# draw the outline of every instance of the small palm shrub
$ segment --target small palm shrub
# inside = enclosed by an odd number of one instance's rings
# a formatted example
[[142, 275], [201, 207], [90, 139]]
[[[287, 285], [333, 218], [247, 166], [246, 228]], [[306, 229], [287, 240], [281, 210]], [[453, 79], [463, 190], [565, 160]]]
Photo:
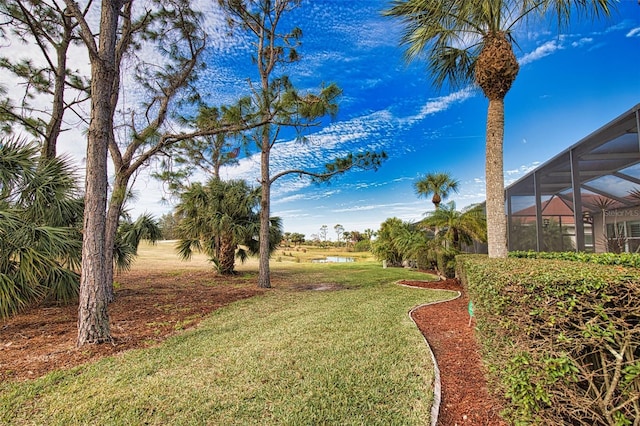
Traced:
[[5, 318], [32, 304], [48, 299], [61, 302], [71, 301], [77, 294], [82, 241], [81, 230], [83, 203], [74, 169], [67, 158], [43, 159], [36, 144], [16, 140], [0, 140], [0, 318]]

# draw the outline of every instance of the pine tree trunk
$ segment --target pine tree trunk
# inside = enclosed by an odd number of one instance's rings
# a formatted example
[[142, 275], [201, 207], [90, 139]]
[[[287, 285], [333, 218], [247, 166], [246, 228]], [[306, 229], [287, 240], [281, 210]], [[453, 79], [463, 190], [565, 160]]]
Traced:
[[105, 296], [110, 304], [115, 301], [115, 293], [113, 285], [114, 267], [114, 248], [120, 216], [127, 189], [128, 181], [126, 177], [119, 175], [115, 181], [107, 212], [106, 222], [105, 245], [105, 279], [104, 283], [105, 289]]
[[54, 90], [52, 104], [52, 109], [51, 118], [47, 126], [46, 135], [44, 139], [41, 153], [44, 158], [51, 159], [56, 157], [57, 140], [60, 133], [64, 111], [64, 94], [66, 75], [67, 75], [66, 64], [67, 47], [61, 46], [57, 50], [58, 65], [54, 80]]
[[269, 155], [269, 126], [267, 125], [263, 131], [264, 133], [262, 145], [261, 162], [261, 199], [259, 245], [259, 270], [258, 287], [263, 288], [271, 288], [270, 278], [269, 251], [270, 205], [270, 192]]
[[487, 120], [486, 161], [486, 206], [488, 250], [489, 258], [507, 258], [506, 226], [504, 186], [503, 155], [504, 123], [504, 99], [489, 99]]
[[109, 128], [111, 122], [108, 109], [99, 107], [100, 94], [109, 89], [112, 84], [108, 81], [105, 88], [104, 80], [108, 80], [108, 73], [100, 69], [93, 69], [91, 121], [88, 134], [85, 192], [84, 227], [82, 255], [82, 269], [79, 296], [78, 335], [77, 345], [81, 346], [87, 343], [103, 343], [111, 340], [107, 307], [108, 303], [104, 283], [105, 279], [106, 217], [107, 177], [107, 144]]
[[61, 129], [63, 117], [65, 110], [64, 98], [66, 86], [67, 71], [67, 60], [68, 50], [73, 34], [73, 25], [69, 16], [63, 14], [64, 30], [61, 41], [55, 48], [57, 60], [55, 70], [51, 118], [48, 123], [41, 153], [44, 158], [51, 159], [55, 158], [57, 154], [57, 142]]
[[78, 329], [77, 345], [82, 346], [88, 343], [100, 343], [112, 341], [107, 307], [108, 303], [104, 289], [106, 260], [105, 255], [105, 246], [107, 186], [107, 153], [108, 143], [113, 127], [113, 110], [110, 105], [115, 74], [115, 49], [119, 12], [119, 1], [102, 0], [98, 55], [91, 55], [91, 114], [87, 142], [84, 224], [82, 259], [82, 269], [79, 296]]

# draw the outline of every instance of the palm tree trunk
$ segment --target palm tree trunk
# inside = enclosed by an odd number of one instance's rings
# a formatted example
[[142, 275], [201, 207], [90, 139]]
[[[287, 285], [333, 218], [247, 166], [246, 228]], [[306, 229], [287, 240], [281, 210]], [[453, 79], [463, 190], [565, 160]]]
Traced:
[[503, 153], [504, 125], [504, 99], [490, 99], [488, 108], [487, 123], [486, 158], [486, 205], [488, 252], [490, 258], [507, 258], [506, 226], [504, 188]]
[[234, 270], [235, 262], [235, 250], [236, 246], [234, 243], [234, 238], [232, 234], [228, 234], [220, 237], [220, 256], [218, 257], [220, 265], [220, 273], [224, 275], [228, 275], [233, 274]]

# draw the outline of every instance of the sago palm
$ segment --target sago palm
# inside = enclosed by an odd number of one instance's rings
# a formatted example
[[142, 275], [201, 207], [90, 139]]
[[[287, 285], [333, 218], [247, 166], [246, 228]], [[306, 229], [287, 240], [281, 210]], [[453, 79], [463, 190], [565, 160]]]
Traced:
[[574, 13], [596, 16], [609, 14], [616, 0], [394, 0], [385, 15], [400, 18], [405, 27], [401, 43], [406, 46], [407, 59], [425, 58], [435, 86], [441, 88], [447, 83], [453, 88], [461, 88], [476, 83], [489, 101], [486, 128], [486, 205], [488, 229], [489, 257], [507, 257], [503, 159], [504, 119], [504, 99], [516, 78], [519, 68], [513, 49], [515, 44], [514, 29], [526, 20], [543, 18], [548, 15], [554, 16], [559, 27], [566, 25]]

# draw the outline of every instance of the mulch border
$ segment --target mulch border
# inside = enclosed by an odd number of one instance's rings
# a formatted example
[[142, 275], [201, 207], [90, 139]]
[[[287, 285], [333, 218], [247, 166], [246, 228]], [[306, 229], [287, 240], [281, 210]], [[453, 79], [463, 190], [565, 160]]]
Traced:
[[[432, 309], [440, 309], [436, 306], [447, 302], [455, 302], [456, 306], [441, 309], [454, 310], [461, 315], [469, 315], [465, 303], [456, 303], [468, 299], [460, 282], [456, 279], [433, 281], [404, 279], [395, 283], [401, 286], [422, 289], [438, 290], [456, 292], [457, 296], [446, 300], [419, 305], [410, 310], [409, 315], [420, 331], [424, 338], [432, 358], [437, 377], [434, 381], [434, 401], [432, 407], [431, 426], [436, 426], [441, 421], [448, 422], [442, 426], [457, 425], [479, 425], [504, 426], [508, 424], [499, 415], [503, 402], [490, 395], [486, 385], [486, 372], [478, 353], [478, 360], [468, 364], [469, 358], [463, 352], [457, 353], [463, 339], [467, 339], [467, 350], [470, 344], [477, 349], [478, 344], [471, 329], [471, 321], [463, 325], [471, 331], [470, 337], [461, 328], [460, 322], [448, 329], [445, 325], [442, 336], [436, 332], [430, 336], [426, 324], [437, 327], [439, 321], [448, 316], [438, 317], [425, 323], [425, 314], [421, 320], [416, 319], [421, 308], [436, 307]], [[471, 392], [467, 392], [459, 388], [458, 383], [461, 379], [457, 373], [465, 378], [472, 377], [485, 382]], [[444, 362], [443, 367], [437, 363], [440, 356]], [[446, 335], [458, 329], [463, 333]], [[454, 318], [458, 323], [460, 318]], [[470, 370], [463, 372], [470, 366]]]
[[[434, 368], [433, 395], [433, 401], [431, 409], [431, 426], [435, 426], [437, 425], [442, 397], [442, 387], [440, 370], [434, 353], [425, 334], [421, 332], [431, 358]], [[458, 293], [450, 299], [426, 303], [413, 307], [408, 313], [409, 316], [419, 330], [420, 330], [418, 324], [414, 318], [415, 311], [427, 306], [449, 302], [457, 299], [462, 296], [462, 292], [453, 290], [445, 290]], [[406, 280], [401, 280], [395, 283], [404, 287], [415, 289], [440, 290], [442, 289], [422, 287], [402, 283]], [[429, 283], [429, 281], [424, 281], [425, 283]]]

